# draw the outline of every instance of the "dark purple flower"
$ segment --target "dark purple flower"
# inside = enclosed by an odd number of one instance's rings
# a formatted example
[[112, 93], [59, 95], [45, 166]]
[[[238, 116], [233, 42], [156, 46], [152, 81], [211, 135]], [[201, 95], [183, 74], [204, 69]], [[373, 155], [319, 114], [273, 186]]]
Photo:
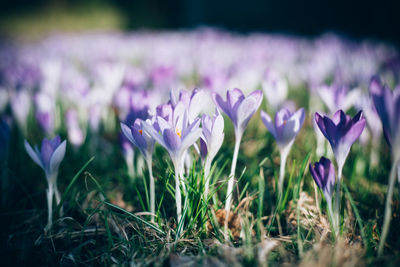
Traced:
[[66, 141], [61, 142], [61, 138], [57, 135], [55, 138], [51, 139], [44, 138], [42, 142], [40, 152], [36, 144], [33, 150], [26, 139], [24, 142], [25, 148], [27, 152], [34, 162], [40, 166], [45, 172], [47, 177], [49, 178], [57, 174], [59, 166], [64, 157], [66, 149]]
[[[336, 159], [340, 173], [352, 145], [359, 137], [364, 129], [365, 125], [365, 120], [362, 116], [362, 111], [360, 111], [352, 118], [344, 113], [342, 110], [338, 110], [334, 115], [332, 119], [326, 116], [322, 116], [318, 113], [315, 114], [315, 118], [316, 122], [324, 136], [327, 138], [330, 143]], [[341, 175], [339, 175], [340, 180]]]
[[315, 165], [310, 164], [309, 167], [310, 172], [315, 182], [318, 186], [323, 192], [327, 201], [331, 201], [334, 189], [335, 180], [336, 180], [335, 174], [335, 170], [334, 166], [329, 159], [325, 158], [326, 157], [321, 157], [320, 161], [315, 163], [313, 164]]
[[233, 124], [235, 129], [235, 133], [237, 137], [241, 137], [249, 121], [253, 115], [259, 107], [262, 101], [262, 92], [259, 90], [252, 92], [249, 96], [245, 97], [241, 90], [237, 88], [227, 91], [226, 98], [226, 102], [218, 93], [213, 93], [213, 97], [214, 101], [219, 108], [230, 118]]
[[393, 152], [394, 158], [398, 160], [400, 157], [400, 89], [399, 87], [392, 92], [386, 85], [382, 85], [379, 78], [375, 77], [371, 79], [370, 87], [370, 91], [374, 105], [381, 120], [383, 128], [385, 138], [387, 142], [391, 147]]

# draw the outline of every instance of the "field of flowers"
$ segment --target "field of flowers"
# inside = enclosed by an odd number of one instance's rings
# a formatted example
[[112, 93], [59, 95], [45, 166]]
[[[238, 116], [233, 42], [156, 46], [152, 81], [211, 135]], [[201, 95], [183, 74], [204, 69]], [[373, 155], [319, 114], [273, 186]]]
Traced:
[[346, 40], [334, 35], [326, 35], [313, 39], [278, 35], [256, 34], [243, 35], [209, 29], [200, 29], [195, 31], [112, 33], [52, 34], [39, 41], [3, 40], [0, 45], [0, 100], [1, 252], [7, 265], [130, 265], [205, 266], [246, 265], [356, 266], [378, 264], [400, 264], [400, 210], [399, 199], [400, 163], [400, 56], [395, 47], [376, 42]]

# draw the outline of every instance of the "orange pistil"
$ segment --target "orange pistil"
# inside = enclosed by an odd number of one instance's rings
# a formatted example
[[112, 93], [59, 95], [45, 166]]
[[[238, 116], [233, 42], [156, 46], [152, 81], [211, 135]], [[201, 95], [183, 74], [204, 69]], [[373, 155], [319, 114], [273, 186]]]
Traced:
[[142, 135], [143, 132], [140, 128], [139, 133]]

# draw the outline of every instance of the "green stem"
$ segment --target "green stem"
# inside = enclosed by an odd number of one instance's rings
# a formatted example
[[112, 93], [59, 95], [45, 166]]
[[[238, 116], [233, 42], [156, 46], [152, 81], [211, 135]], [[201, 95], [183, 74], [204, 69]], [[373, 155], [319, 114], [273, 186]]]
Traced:
[[340, 211], [341, 187], [341, 182], [343, 166], [342, 164], [338, 164], [338, 177], [336, 187], [336, 232], [337, 230], [336, 235], [337, 236], [339, 235], [340, 225]]
[[232, 203], [232, 199], [234, 182], [234, 178], [237, 161], [238, 154], [241, 140], [241, 135], [237, 136], [236, 137], [235, 144], [232, 162], [231, 169], [228, 182], [227, 195], [227, 197], [225, 205], [225, 209], [227, 212], [230, 211]]
[[393, 193], [396, 175], [396, 162], [394, 162], [391, 169], [390, 174], [388, 190], [386, 201], [384, 218], [384, 222], [380, 239], [378, 251], [378, 256], [382, 256], [384, 248], [384, 245], [389, 231], [391, 218], [391, 212], [392, 214], [391, 208]]
[[150, 208], [151, 218], [151, 222], [154, 222], [155, 210], [155, 184], [152, 169], [152, 158], [150, 155], [146, 160], [147, 165], [149, 174], [150, 190]]

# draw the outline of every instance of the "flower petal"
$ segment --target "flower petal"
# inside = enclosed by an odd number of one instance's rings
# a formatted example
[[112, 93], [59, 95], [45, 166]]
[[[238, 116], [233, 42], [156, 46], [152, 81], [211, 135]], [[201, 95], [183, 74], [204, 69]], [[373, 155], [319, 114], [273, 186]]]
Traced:
[[129, 141], [133, 144], [135, 144], [135, 142], [132, 135], [131, 129], [125, 124], [121, 122], [120, 124], [122, 132]]
[[164, 133], [163, 131], [163, 136], [164, 142], [169, 152], [176, 153], [179, 149], [181, 146], [181, 139], [177, 134], [176, 132], [171, 129], [165, 129]]
[[24, 145], [26, 150], [28, 154], [36, 164], [38, 164], [44, 171], [44, 167], [40, 157], [40, 154], [38, 154], [35, 152], [27, 141], [28, 140], [24, 140]]
[[50, 174], [53, 174], [57, 172], [60, 164], [63, 159], [65, 155], [66, 149], [66, 140], [64, 140], [55, 150], [51, 157], [49, 165], [49, 170]]
[[266, 127], [271, 133], [274, 137], [276, 140], [277, 138], [277, 136], [275, 126], [272, 121], [270, 117], [267, 113], [262, 110], [261, 111], [260, 113], [262, 121]]

